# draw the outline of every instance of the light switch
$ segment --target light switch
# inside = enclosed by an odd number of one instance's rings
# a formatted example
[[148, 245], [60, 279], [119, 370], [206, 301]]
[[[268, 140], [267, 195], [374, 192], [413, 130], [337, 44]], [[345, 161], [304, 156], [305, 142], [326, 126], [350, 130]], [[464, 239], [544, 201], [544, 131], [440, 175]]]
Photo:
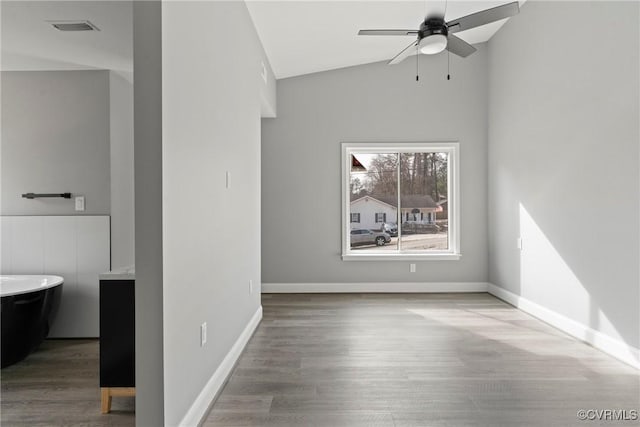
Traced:
[[85, 197], [83, 196], [78, 196], [76, 197], [75, 198], [75, 211], [84, 211], [85, 209]]
[[264, 63], [265, 62], [261, 62], [261, 76], [265, 84], [267, 84], [267, 72], [266, 67]]
[[204, 347], [207, 342], [207, 322], [205, 322], [201, 324], [200, 331], [200, 343], [201, 347]]

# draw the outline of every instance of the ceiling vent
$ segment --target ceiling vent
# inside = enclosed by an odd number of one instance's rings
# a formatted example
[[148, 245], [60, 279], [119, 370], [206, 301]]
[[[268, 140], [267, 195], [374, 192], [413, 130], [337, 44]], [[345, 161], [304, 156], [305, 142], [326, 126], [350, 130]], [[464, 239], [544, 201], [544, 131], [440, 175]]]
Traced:
[[79, 21], [46, 21], [58, 30], [63, 31], [101, 31], [93, 24], [87, 20], [83, 20]]

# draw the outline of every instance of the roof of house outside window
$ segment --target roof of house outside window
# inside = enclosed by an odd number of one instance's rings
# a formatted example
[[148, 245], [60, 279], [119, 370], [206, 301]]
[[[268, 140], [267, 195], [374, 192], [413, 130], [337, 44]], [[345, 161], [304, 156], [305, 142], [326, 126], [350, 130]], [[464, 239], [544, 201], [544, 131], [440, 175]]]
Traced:
[[[431, 208], [435, 209], [439, 207], [434, 201], [432, 197], [428, 195], [403, 195], [401, 198], [401, 203], [402, 209], [425, 208]], [[389, 195], [366, 195], [368, 196], [358, 197], [350, 202], [353, 203], [358, 200], [365, 198], [374, 199], [397, 208], [397, 197]]]

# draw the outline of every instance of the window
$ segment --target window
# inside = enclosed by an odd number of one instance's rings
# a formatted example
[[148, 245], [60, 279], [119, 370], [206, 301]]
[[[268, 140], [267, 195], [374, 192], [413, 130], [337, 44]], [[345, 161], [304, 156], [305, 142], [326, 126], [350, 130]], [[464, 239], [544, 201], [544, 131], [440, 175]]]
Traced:
[[[342, 256], [344, 260], [413, 259], [460, 259], [459, 249], [458, 178], [458, 143], [342, 143], [343, 177], [343, 237]], [[356, 230], [366, 230], [367, 238], [361, 238], [351, 231]]]

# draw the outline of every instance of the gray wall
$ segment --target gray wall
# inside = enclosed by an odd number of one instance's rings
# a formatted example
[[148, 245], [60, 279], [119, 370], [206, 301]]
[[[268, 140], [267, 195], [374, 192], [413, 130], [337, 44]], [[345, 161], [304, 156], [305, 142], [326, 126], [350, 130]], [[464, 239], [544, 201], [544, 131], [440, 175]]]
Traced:
[[[415, 81], [415, 56], [395, 67], [377, 63], [278, 80], [278, 118], [263, 119], [262, 190], [262, 273], [264, 283], [349, 282], [483, 282], [487, 280], [487, 196], [486, 137], [487, 69], [485, 48], [481, 45], [478, 52], [464, 60], [451, 55], [451, 80], [447, 81], [446, 55], [420, 56], [420, 82]], [[341, 176], [340, 143], [344, 141], [426, 141], [458, 139], [460, 143], [461, 176], [461, 261], [417, 261], [417, 273], [409, 273], [409, 261], [341, 261]]]
[[[105, 71], [41, 71], [9, 72], [1, 72], [2, 85], [1, 164], [2, 193], [0, 214], [5, 215], [41, 215], [110, 214], [110, 164], [109, 73]], [[73, 199], [23, 199], [20, 194], [27, 192], [46, 193], [68, 192], [86, 197], [86, 211], [75, 212]]]
[[[533, 2], [525, 3], [520, 15], [511, 19], [489, 44], [490, 103], [489, 108], [490, 279], [494, 284], [603, 333], [637, 348], [640, 341], [639, 294], [639, 150], [639, 4], [635, 2]], [[520, 235], [523, 239], [523, 251], [518, 251], [516, 241]], [[613, 31], [594, 31], [594, 28], [613, 28]]]
[[140, 76], [134, 84], [135, 192], [135, 235], [136, 283], [136, 425], [141, 427], [164, 426], [163, 307], [162, 196], [162, 40], [161, 1], [135, 1], [133, 6], [134, 37], [134, 74]]
[[[162, 179], [164, 318], [164, 353], [165, 425], [177, 426], [260, 306], [260, 139], [261, 87], [264, 83], [260, 75], [261, 46], [244, 2], [165, 2], [162, 6], [162, 144], [163, 148]], [[208, 344], [200, 347], [200, 324], [208, 323]], [[230, 188], [225, 188], [225, 173], [231, 173]], [[249, 290], [249, 279], [256, 285], [253, 294]]]
[[111, 260], [112, 268], [134, 265], [135, 258], [134, 253], [135, 216], [134, 211], [134, 185], [133, 102], [133, 77], [131, 73], [125, 74], [111, 71], [109, 75], [110, 79], [110, 118], [111, 182]]

